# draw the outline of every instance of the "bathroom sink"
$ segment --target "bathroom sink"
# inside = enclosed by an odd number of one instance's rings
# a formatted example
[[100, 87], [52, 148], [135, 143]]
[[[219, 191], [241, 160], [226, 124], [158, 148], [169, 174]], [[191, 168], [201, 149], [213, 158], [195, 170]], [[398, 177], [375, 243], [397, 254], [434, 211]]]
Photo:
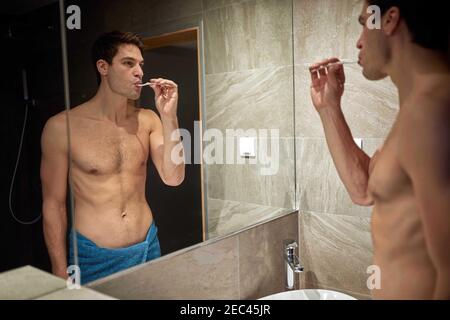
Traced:
[[339, 292], [330, 290], [314, 289], [305, 289], [301, 290], [295, 290], [282, 292], [263, 297], [258, 300], [357, 300], [357, 299], [349, 295]]

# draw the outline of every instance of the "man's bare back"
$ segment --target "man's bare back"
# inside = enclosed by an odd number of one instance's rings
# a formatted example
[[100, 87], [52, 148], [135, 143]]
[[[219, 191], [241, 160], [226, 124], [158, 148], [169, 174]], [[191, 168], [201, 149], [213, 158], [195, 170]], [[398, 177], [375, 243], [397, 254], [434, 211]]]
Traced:
[[152, 123], [151, 111], [128, 106], [128, 118], [122, 123], [118, 124], [108, 121], [99, 119], [92, 115], [90, 105], [87, 103], [70, 110], [71, 146], [71, 163], [72, 167], [71, 176], [72, 180], [75, 206], [75, 226], [77, 231], [91, 240], [101, 247], [112, 248], [125, 247], [143, 241], [153, 220], [151, 211], [145, 196], [145, 188], [149, 150], [149, 139]]

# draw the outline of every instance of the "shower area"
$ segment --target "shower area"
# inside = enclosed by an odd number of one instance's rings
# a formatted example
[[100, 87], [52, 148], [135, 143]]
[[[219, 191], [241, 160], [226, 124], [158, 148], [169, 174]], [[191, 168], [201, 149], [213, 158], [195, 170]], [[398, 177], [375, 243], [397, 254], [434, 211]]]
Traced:
[[1, 142], [2, 147], [1, 158], [1, 180], [0, 250], [2, 254], [0, 261], [0, 272], [25, 265], [30, 265], [50, 272], [50, 263], [44, 240], [42, 226], [42, 196], [40, 180], [40, 162], [41, 158], [40, 139], [43, 127], [48, 119], [64, 109], [63, 80], [59, 23], [59, 12], [58, 3], [49, 1], [36, 1], [28, 6], [19, 6], [19, 4], [4, 5], [0, 11], [0, 32], [2, 47], [0, 54], [2, 65], [2, 73], [0, 78]]

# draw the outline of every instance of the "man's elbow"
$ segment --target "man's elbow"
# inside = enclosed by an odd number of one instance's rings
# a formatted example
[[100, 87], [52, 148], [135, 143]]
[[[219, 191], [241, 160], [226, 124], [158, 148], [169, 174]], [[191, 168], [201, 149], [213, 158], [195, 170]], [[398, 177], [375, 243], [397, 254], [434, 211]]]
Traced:
[[163, 179], [163, 181], [166, 185], [175, 187], [181, 185], [181, 183], [184, 181], [185, 175], [184, 167], [181, 173], [175, 174], [170, 177], [167, 177]]
[[175, 179], [173, 179], [165, 180], [164, 183], [169, 186], [175, 187], [180, 185], [184, 180], [184, 177], [181, 178]]
[[372, 197], [366, 192], [362, 192], [358, 193], [354, 192], [355, 193], [350, 193], [350, 197], [353, 203], [360, 206], [372, 206], [374, 203], [374, 201]]
[[48, 218], [53, 219], [55, 215], [59, 216], [66, 211], [66, 204], [65, 200], [61, 199], [48, 199], [44, 198], [42, 205], [43, 215], [44, 218]]
[[433, 299], [438, 300], [449, 300], [450, 298], [450, 288], [448, 284], [449, 284], [450, 278], [450, 269], [449, 267], [445, 267], [437, 270], [437, 276], [434, 295], [433, 294]]

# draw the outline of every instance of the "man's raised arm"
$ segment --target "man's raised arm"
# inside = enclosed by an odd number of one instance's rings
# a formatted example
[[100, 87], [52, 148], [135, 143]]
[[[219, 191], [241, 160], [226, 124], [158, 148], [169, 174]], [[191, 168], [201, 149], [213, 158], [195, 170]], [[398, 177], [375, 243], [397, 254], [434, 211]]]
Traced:
[[164, 183], [171, 186], [175, 186], [179, 185], [183, 182], [185, 174], [185, 163], [183, 146], [181, 142], [177, 117], [178, 92], [178, 88], [176, 84], [169, 80], [159, 78], [150, 80], [151, 86], [155, 93], [155, 101], [157, 109], [161, 116], [161, 120], [152, 112], [154, 126], [150, 135], [151, 157]]
[[[335, 65], [328, 67], [328, 73], [323, 66], [340, 60], [333, 58], [314, 65], [310, 67], [312, 81], [311, 86], [311, 95], [313, 103], [319, 115], [323, 125], [328, 147], [339, 175], [347, 190], [353, 202], [360, 205], [368, 206], [374, 203], [368, 192], [369, 169], [371, 160], [370, 157], [359, 148], [354, 141], [341, 109], [341, 98], [344, 91], [345, 76], [342, 65]], [[316, 73], [319, 67], [323, 67], [319, 69], [320, 76]]]

